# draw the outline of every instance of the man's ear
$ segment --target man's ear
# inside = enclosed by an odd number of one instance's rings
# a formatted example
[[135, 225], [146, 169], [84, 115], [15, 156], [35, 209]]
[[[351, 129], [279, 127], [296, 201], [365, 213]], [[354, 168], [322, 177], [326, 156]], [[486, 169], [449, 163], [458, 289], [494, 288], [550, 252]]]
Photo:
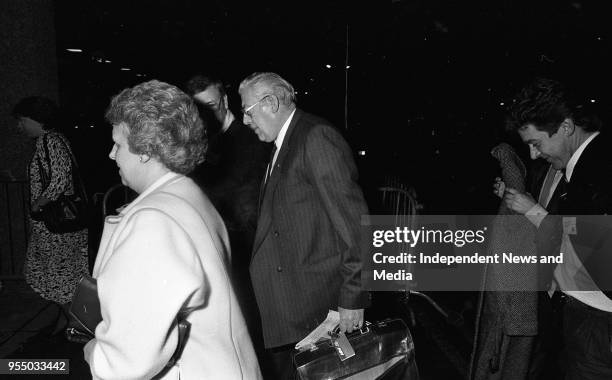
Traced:
[[226, 93], [223, 97], [222, 101], [224, 105], [225, 109], [228, 109], [228, 98]]
[[573, 134], [575, 130], [575, 125], [572, 119], [570, 118], [566, 118], [561, 124], [559, 128], [560, 128], [560, 130], [564, 135], [569, 136]]
[[280, 106], [279, 99], [274, 95], [270, 95], [264, 100], [270, 108], [272, 113], [277, 113]]

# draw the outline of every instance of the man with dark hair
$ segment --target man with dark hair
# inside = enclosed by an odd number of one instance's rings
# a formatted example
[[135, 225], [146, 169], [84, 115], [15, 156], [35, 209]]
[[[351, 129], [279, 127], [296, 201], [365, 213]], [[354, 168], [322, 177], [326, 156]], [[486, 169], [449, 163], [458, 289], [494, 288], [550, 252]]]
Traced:
[[609, 277], [612, 266], [612, 248], [610, 228], [606, 222], [585, 215], [606, 215], [612, 213], [612, 156], [609, 151], [610, 139], [605, 133], [600, 134], [601, 121], [590, 109], [588, 99], [573, 98], [558, 81], [539, 79], [520, 91], [507, 120], [508, 129], [517, 131], [524, 142], [528, 144], [532, 159], [542, 158], [550, 163], [552, 168], [561, 172], [559, 186], [562, 192], [556, 206], [546, 210], [529, 195], [507, 188], [504, 197], [506, 204], [513, 210], [524, 215], [538, 228], [536, 242], [540, 255], [557, 256], [563, 252], [563, 264], [544, 266], [540, 281], [552, 297], [554, 320], [561, 321], [562, 361], [565, 379], [612, 379], [612, 296]]
[[[209, 112], [215, 117], [214, 126], [207, 125], [208, 134], [213, 136], [218, 133], [227, 131], [234, 119], [233, 114], [229, 109], [228, 104], [228, 100], [224, 85], [220, 80], [202, 75], [197, 75], [189, 79], [186, 85], [187, 93], [193, 97], [200, 109], [200, 111]], [[206, 121], [213, 121], [206, 115], [202, 115]]]
[[186, 83], [187, 91], [204, 110], [214, 113], [214, 117], [220, 124], [218, 130], [209, 131], [209, 147], [205, 162], [193, 172], [193, 176], [210, 197], [223, 218], [229, 232], [234, 266], [247, 268], [252, 241], [254, 237], [257, 215], [257, 204], [259, 193], [259, 184], [264, 174], [270, 145], [259, 142], [246, 126], [233, 114], [228, 105], [228, 98], [223, 84], [220, 80], [197, 74]]

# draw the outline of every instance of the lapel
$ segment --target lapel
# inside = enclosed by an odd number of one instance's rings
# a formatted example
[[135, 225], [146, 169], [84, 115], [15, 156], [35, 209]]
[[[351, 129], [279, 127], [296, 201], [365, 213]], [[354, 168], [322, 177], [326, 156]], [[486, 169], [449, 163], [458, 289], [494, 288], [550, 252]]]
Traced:
[[563, 182], [566, 180], [562, 177], [555, 189], [550, 199], [545, 208], [550, 214], [559, 214], [560, 202], [567, 196], [567, 185]]
[[252, 254], [255, 254], [269, 231], [272, 220], [272, 210], [274, 195], [279, 183], [282, 171], [289, 152], [294, 150], [297, 143], [297, 133], [294, 133], [297, 129], [303, 115], [302, 110], [296, 109], [294, 116], [288, 128], [282, 145], [279, 152], [270, 177], [266, 186], [261, 205], [260, 214], [258, 220], [257, 227]]
[[608, 149], [606, 142], [601, 134], [592, 140], [582, 153], [576, 164], [572, 173], [571, 179], [567, 185], [567, 196], [562, 201], [562, 213], [588, 215], [596, 212], [599, 205], [596, 205], [595, 199], [601, 195], [602, 187], [607, 172], [604, 158], [607, 154], [606, 149]]
[[575, 166], [571, 177], [570, 184], [586, 185], [590, 182], [592, 182], [594, 177], [597, 177], [597, 173], [600, 175], [608, 175], [608, 173], [601, 173], [602, 165], [603, 164], [602, 159], [606, 153], [602, 153], [603, 144], [604, 140], [602, 135], [600, 134], [593, 139], [586, 147], [582, 153]]

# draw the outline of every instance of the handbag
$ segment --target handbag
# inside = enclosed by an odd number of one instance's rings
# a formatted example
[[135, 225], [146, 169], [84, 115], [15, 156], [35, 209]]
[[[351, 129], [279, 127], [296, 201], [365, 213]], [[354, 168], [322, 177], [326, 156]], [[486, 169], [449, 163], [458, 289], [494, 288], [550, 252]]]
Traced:
[[95, 337], [95, 328], [102, 320], [99, 299], [97, 293], [97, 281], [88, 275], [84, 275], [80, 280], [75, 290], [69, 310], [69, 323], [66, 331], [67, 339], [74, 342], [85, 343]]
[[347, 335], [331, 333], [331, 340], [325, 340], [317, 343], [294, 354], [294, 363], [296, 371], [296, 378], [303, 380], [332, 379], [389, 379], [418, 380], [419, 376], [415, 361], [414, 344], [409, 330], [401, 319], [389, 319], [373, 323], [366, 322], [363, 328]]
[[[35, 220], [43, 221], [47, 229], [53, 233], [64, 233], [77, 231], [85, 228], [87, 225], [88, 204], [87, 197], [83, 183], [78, 171], [78, 166], [75, 158], [72, 152], [62, 138], [60, 140], [70, 155], [72, 164], [72, 168], [71, 172], [74, 189], [74, 194], [61, 194], [58, 199], [50, 202], [43, 206], [40, 212], [32, 213], [32, 218]], [[38, 156], [38, 165], [43, 189], [46, 189], [50, 184], [53, 173], [47, 174]], [[48, 147], [48, 135], [43, 136], [43, 144], [45, 151], [45, 158], [50, 170], [52, 167]]]
[[[69, 341], [79, 343], [86, 343], [95, 337], [95, 330], [97, 326], [102, 320], [100, 305], [97, 289], [97, 281], [89, 275], [84, 275], [80, 280], [76, 288], [69, 310], [69, 322], [66, 331], [66, 337]], [[188, 337], [191, 325], [186, 319], [186, 315], [179, 312], [176, 319], [178, 330], [178, 341], [176, 350], [164, 368], [172, 367], [180, 357]]]

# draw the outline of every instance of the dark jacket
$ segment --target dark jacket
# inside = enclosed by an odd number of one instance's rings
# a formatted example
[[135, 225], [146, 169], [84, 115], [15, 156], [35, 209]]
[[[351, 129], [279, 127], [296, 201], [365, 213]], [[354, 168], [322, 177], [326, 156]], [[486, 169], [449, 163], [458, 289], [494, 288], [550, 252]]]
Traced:
[[250, 270], [254, 290], [261, 315], [265, 347], [275, 347], [299, 341], [326, 318], [329, 309], [340, 307], [351, 309], [364, 308], [368, 303], [368, 296], [361, 289], [361, 258], [368, 246], [362, 239], [360, 228], [361, 215], [369, 213], [357, 181], [357, 169], [348, 145], [339, 132], [323, 120], [297, 109], [286, 134], [264, 193], [254, 244]]

